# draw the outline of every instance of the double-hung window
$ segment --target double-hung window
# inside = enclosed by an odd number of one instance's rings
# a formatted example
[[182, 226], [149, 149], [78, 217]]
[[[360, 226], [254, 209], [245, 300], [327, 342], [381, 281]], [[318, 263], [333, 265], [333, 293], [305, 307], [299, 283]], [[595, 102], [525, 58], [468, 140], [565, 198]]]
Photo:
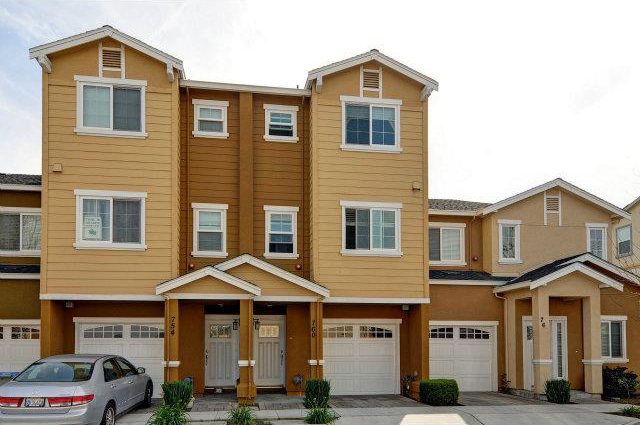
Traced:
[[229, 105], [228, 101], [209, 100], [193, 99], [192, 102], [194, 106], [194, 128], [192, 133], [194, 137], [217, 138], [228, 138], [229, 135], [227, 127], [227, 110]]
[[357, 150], [400, 151], [400, 142], [399, 125], [401, 100], [345, 96], [341, 96], [343, 115], [343, 129], [342, 150]]
[[77, 90], [77, 123], [75, 131], [79, 134], [87, 134], [128, 137], [145, 137], [145, 97], [146, 81], [114, 78], [76, 76]]
[[430, 264], [448, 265], [465, 265], [464, 248], [464, 241], [465, 223], [429, 223], [429, 260]]
[[296, 230], [297, 226], [297, 217], [298, 207], [286, 206], [274, 206], [264, 205], [265, 217], [265, 251], [264, 256], [267, 258], [298, 258]]
[[76, 197], [76, 241], [74, 245], [77, 249], [87, 248], [100, 249], [128, 249], [135, 250], [146, 249], [145, 240], [145, 200], [148, 195], [144, 192], [130, 192], [81, 190], [74, 190]]
[[627, 316], [602, 316], [601, 321], [601, 339], [602, 357], [605, 362], [626, 362], [626, 326]]
[[587, 237], [587, 251], [600, 258], [607, 260], [607, 229], [608, 225], [605, 223], [586, 223]]
[[624, 257], [628, 256], [632, 254], [632, 227], [631, 224], [616, 228], [616, 233], [617, 257]]
[[517, 220], [498, 220], [499, 232], [499, 263], [521, 263], [520, 250], [520, 243], [521, 221]]
[[228, 255], [226, 249], [226, 227], [228, 204], [215, 204], [193, 203], [193, 248], [192, 255], [198, 257], [225, 257]]
[[297, 134], [297, 114], [298, 106], [280, 105], [264, 104], [265, 116], [265, 132], [264, 139], [267, 141], [296, 142], [299, 140]]
[[39, 208], [30, 208], [0, 207], [0, 256], [39, 256], [41, 248], [41, 213]]
[[403, 204], [395, 203], [372, 203], [352, 201], [341, 201], [343, 221], [343, 237], [341, 254], [346, 255], [369, 255], [398, 256], [402, 255], [400, 248], [400, 211]]

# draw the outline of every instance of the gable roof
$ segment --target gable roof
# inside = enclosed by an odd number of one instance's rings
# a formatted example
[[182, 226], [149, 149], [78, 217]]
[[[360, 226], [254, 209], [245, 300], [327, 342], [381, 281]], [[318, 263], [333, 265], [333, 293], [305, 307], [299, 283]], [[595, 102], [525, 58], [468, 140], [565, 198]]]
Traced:
[[104, 38], [109, 37], [164, 63], [167, 65], [167, 74], [170, 75], [169, 79], [173, 81], [173, 70], [175, 69], [179, 72], [180, 78], [185, 78], [185, 73], [182, 61], [169, 54], [151, 46], [108, 25], [99, 28], [41, 45], [33, 47], [29, 49], [29, 59], [38, 59], [38, 63], [48, 72], [51, 72], [51, 63], [48, 58], [47, 55]]
[[433, 90], [438, 91], [439, 84], [437, 81], [393, 59], [383, 54], [376, 49], [373, 49], [368, 52], [364, 53], [321, 67], [309, 71], [305, 87], [310, 90], [313, 80], [317, 80], [318, 92], [322, 84], [322, 80], [324, 76], [338, 72], [374, 60], [420, 83], [424, 86], [421, 98], [423, 100], [427, 98]]
[[478, 211], [485, 207], [486, 207], [492, 204], [481, 202], [460, 200], [454, 199], [428, 199], [429, 209], [429, 214], [452, 215], [459, 215], [472, 216], [478, 214]]
[[640, 203], [640, 196], [638, 197], [630, 203], [624, 207], [624, 211], [625, 210], [628, 212], [639, 203]]
[[587, 200], [596, 205], [611, 212], [614, 215], [630, 219], [631, 215], [626, 211], [566, 181], [560, 178], [557, 178], [548, 182], [525, 191], [490, 205], [482, 209], [482, 215], [486, 215], [530, 197], [556, 187], [559, 187], [580, 197]]
[[0, 190], [30, 191], [41, 191], [41, 175], [19, 174], [14, 174], [0, 173]]
[[210, 266], [207, 266], [179, 277], [162, 283], [156, 286], [156, 295], [159, 295], [187, 284], [207, 276], [218, 279], [229, 284], [245, 291], [255, 296], [259, 296], [261, 293], [261, 289], [257, 286]]

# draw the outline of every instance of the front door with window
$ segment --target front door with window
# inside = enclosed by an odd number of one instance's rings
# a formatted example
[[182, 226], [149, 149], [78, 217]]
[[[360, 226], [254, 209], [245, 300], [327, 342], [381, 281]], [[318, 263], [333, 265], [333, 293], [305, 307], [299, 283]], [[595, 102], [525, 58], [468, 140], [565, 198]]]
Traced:
[[[551, 328], [550, 342], [552, 366], [551, 379], [568, 379], [567, 339], [567, 324], [566, 317], [555, 317], [550, 320], [548, 324]], [[533, 367], [533, 341], [534, 335], [532, 322], [529, 317], [523, 320], [523, 369], [524, 389], [528, 390], [532, 390], [534, 386]]]
[[271, 387], [284, 385], [285, 373], [285, 338], [286, 334], [285, 325], [285, 316], [256, 316], [255, 318], [259, 324], [254, 331], [254, 357], [255, 361], [254, 374], [254, 381], [256, 386], [261, 387]]
[[206, 316], [205, 325], [205, 387], [235, 387], [237, 378], [239, 377], [238, 363], [239, 355], [239, 330], [234, 328], [234, 323], [238, 323], [238, 316]]

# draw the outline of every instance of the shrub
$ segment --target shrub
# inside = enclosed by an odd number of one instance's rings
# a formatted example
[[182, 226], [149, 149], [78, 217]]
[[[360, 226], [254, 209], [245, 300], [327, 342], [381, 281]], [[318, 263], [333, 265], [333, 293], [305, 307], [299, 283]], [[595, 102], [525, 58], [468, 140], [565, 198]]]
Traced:
[[636, 388], [638, 385], [638, 375], [624, 367], [612, 367], [614, 368], [605, 367], [603, 370], [603, 396], [606, 398], [630, 398], [635, 394]]
[[331, 424], [335, 422], [338, 418], [337, 414], [331, 410], [325, 407], [316, 407], [309, 410], [305, 418], [305, 422], [308, 424]]
[[500, 393], [507, 394], [512, 394], [511, 381], [507, 379], [507, 375], [504, 373], [500, 375], [500, 381], [498, 385], [498, 392]]
[[623, 416], [626, 416], [636, 418], [640, 418], [640, 406], [636, 406], [635, 405], [631, 406], [627, 406], [621, 409], [620, 412]]
[[319, 408], [326, 408], [329, 406], [330, 390], [330, 382], [323, 379], [311, 379], [306, 382], [304, 399], [303, 401], [304, 407], [308, 409]]
[[163, 404], [158, 406], [146, 424], [151, 425], [183, 425], [188, 422], [189, 418], [185, 410], [178, 405], [171, 405]]
[[431, 379], [421, 381], [419, 389], [420, 393], [420, 402], [435, 406], [453, 406], [457, 404], [459, 393], [458, 385], [456, 381], [452, 379]]
[[233, 425], [253, 425], [255, 421], [255, 415], [253, 410], [249, 406], [239, 405], [230, 410], [228, 419], [226, 424]]
[[183, 381], [174, 381], [172, 382], [167, 382], [162, 384], [163, 396], [164, 404], [171, 406], [180, 406], [184, 410], [190, 401], [192, 396], [192, 386], [190, 383]]
[[548, 401], [553, 403], [560, 404], [568, 404], [570, 401], [570, 385], [569, 381], [562, 379], [552, 379], [545, 382], [545, 391]]

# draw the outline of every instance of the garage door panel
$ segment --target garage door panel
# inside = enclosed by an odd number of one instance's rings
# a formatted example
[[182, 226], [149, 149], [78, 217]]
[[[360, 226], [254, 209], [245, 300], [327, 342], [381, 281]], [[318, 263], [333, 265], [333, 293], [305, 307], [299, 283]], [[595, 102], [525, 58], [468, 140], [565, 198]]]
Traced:
[[394, 355], [395, 345], [391, 343], [385, 342], [383, 343], [362, 343], [358, 345], [358, 354], [361, 358], [363, 356], [380, 357], [384, 356], [387, 357], [391, 357]]
[[390, 358], [373, 360], [362, 359], [357, 362], [357, 372], [360, 374], [364, 374], [384, 376], [388, 376], [394, 374], [394, 361], [393, 357], [388, 357]]
[[464, 343], [456, 344], [455, 350], [455, 354], [456, 358], [476, 358], [480, 357], [485, 358], [485, 357], [490, 358], [492, 354], [492, 344], [484, 342], [472, 343]]
[[326, 345], [325, 354], [326, 355], [338, 357], [350, 357], [354, 355], [356, 348], [354, 343], [332, 342], [330, 344]]
[[445, 377], [449, 378], [454, 376], [454, 362], [449, 360], [440, 360], [442, 361], [434, 360], [430, 360], [430, 373], [431, 377], [435, 377], [440, 378]]
[[451, 343], [440, 343], [432, 342], [429, 348], [431, 356], [435, 358], [454, 358], [454, 345]]
[[334, 362], [328, 363], [330, 364], [325, 363], [324, 372], [330, 374], [352, 374], [355, 372], [356, 368], [355, 369], [356, 362], [349, 358], [342, 358], [336, 357]]

